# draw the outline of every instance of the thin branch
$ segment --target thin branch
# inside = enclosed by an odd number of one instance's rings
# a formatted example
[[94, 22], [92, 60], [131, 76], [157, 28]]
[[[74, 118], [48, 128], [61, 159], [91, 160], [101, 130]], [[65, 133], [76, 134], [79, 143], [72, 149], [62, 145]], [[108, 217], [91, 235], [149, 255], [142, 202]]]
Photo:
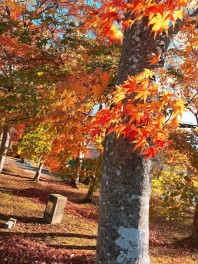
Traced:
[[32, 115], [32, 116], [25, 117], [17, 119], [11, 119], [7, 121], [9, 122], [16, 122], [28, 119], [35, 117], [36, 117], [36, 115]]
[[179, 126], [179, 128], [189, 128], [193, 129], [198, 128], [198, 125], [188, 124], [180, 123]]
[[193, 97], [189, 100], [185, 106], [188, 106], [198, 94], [198, 92], [196, 92]]

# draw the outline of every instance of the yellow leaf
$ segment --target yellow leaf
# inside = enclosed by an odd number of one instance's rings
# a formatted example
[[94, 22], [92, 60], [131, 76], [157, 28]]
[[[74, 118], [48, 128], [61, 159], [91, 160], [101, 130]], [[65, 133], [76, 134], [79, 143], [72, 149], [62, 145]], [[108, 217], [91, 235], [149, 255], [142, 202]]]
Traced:
[[181, 19], [182, 20], [183, 19], [183, 15], [181, 10], [176, 10], [175, 12], [174, 10], [174, 14], [175, 22], [177, 19]]
[[117, 89], [114, 94], [112, 102], [113, 101], [115, 103], [117, 103], [121, 101], [126, 97], [125, 92], [126, 91], [124, 91], [122, 86], [118, 86]]
[[135, 99], [142, 98], [143, 98], [144, 102], [145, 103], [148, 96], [150, 92], [148, 91], [140, 91], [135, 98]]
[[41, 76], [45, 73], [43, 72], [37, 72], [38, 77], [39, 76]]
[[[159, 13], [155, 14], [155, 16], [150, 16], [150, 19], [148, 24], [151, 25], [152, 25], [152, 32], [153, 30], [155, 37], [157, 33], [162, 33], [160, 32], [165, 31], [167, 35], [168, 33], [169, 23], [170, 21], [169, 12], [163, 12], [163, 14]], [[171, 22], [174, 24], [174, 21]]]
[[143, 74], [144, 78], [150, 78], [154, 75], [153, 71], [150, 70], [145, 68], [142, 74]]
[[178, 128], [179, 122], [180, 120], [175, 117], [172, 119], [171, 118], [170, 125], [171, 129], [175, 129]]

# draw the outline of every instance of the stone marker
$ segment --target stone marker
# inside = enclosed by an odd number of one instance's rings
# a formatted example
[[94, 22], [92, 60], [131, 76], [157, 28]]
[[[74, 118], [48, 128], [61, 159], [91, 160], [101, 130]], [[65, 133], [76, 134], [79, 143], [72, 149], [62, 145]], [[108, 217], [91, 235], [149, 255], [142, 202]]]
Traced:
[[17, 220], [13, 218], [11, 218], [4, 224], [4, 228], [8, 228], [9, 229], [16, 225], [16, 222]]
[[44, 222], [46, 222], [50, 224], [54, 224], [61, 223], [63, 216], [65, 207], [67, 200], [68, 199], [64, 196], [59, 194], [50, 194], [43, 218]]

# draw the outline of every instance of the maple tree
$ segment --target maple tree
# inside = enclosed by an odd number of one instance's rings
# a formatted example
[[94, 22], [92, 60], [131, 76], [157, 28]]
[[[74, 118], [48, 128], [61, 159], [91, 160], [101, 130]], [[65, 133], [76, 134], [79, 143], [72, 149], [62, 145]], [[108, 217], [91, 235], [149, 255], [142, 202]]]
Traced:
[[[60, 87], [64, 87], [66, 81], [68, 86], [68, 79], [77, 64], [83, 68], [81, 61], [86, 55], [85, 49], [82, 45], [86, 46], [88, 42], [78, 30], [78, 25], [82, 17], [82, 9], [86, 14], [88, 5], [82, 2], [73, 4], [73, 1], [64, 2], [60, 1], [34, 1], [20, 2], [6, 1], [1, 4], [1, 24], [0, 45], [1, 49], [0, 64], [1, 69], [0, 76], [2, 82], [1, 93], [1, 98], [2, 102], [0, 111], [3, 116], [2, 123], [10, 127], [20, 122], [32, 122], [32, 119], [39, 118], [48, 111], [51, 103], [59, 97], [54, 96], [55, 90], [58, 96], [61, 92]], [[96, 85], [102, 89], [104, 85], [107, 85], [107, 81], [100, 86], [96, 79]], [[62, 95], [61, 100], [67, 92], [62, 90]], [[67, 98], [68, 102], [72, 92]], [[66, 103], [66, 99], [63, 104], [63, 108]], [[77, 70], [76, 75], [81, 73]], [[84, 70], [81, 70], [82, 75]]]
[[[136, 144], [136, 148], [141, 148], [143, 153], [148, 158], [153, 156], [155, 157], [158, 150], [168, 145], [169, 131], [175, 129], [180, 125], [183, 112], [187, 109], [194, 113], [197, 119], [197, 86], [196, 79], [192, 77], [197, 74], [197, 67], [195, 67], [197, 59], [197, 41], [196, 24], [194, 18], [190, 18], [181, 26], [179, 34], [184, 37], [185, 45], [183, 50], [169, 49], [165, 62], [166, 68], [160, 68], [152, 70], [145, 68], [142, 73], [135, 76], [129, 77], [127, 81], [122, 85], [117, 86], [108, 103], [109, 108], [99, 112], [92, 122], [93, 130], [93, 135], [99, 134], [102, 129], [108, 129], [108, 133], [115, 131], [118, 137], [121, 135]], [[151, 66], [157, 64], [160, 59], [161, 53], [153, 54], [153, 58], [147, 61]], [[155, 17], [157, 23], [166, 30], [166, 27]], [[174, 54], [171, 59], [168, 54]], [[113, 20], [119, 19], [113, 16]], [[106, 15], [103, 20], [107, 20]], [[155, 27], [151, 30], [155, 32]], [[166, 19], [170, 19], [168, 15]], [[153, 81], [157, 79], [157, 83]], [[133, 98], [130, 94], [134, 94]], [[159, 33], [162, 31], [159, 28]]]
[[[85, 38], [81, 44], [82, 54], [87, 60], [82, 60], [79, 51], [71, 50], [74, 58], [80, 57], [80, 59], [69, 61], [70, 70], [64, 80], [61, 80], [57, 83], [53, 98], [53, 102], [48, 110], [43, 115], [42, 119], [50, 125], [50, 130], [54, 131], [54, 139], [52, 145], [52, 149], [48, 156], [46, 161], [51, 170], [61, 175], [67, 174], [68, 168], [68, 161], [79, 157], [80, 153], [84, 153], [87, 152], [87, 146], [91, 140], [97, 144], [98, 139], [91, 136], [84, 127], [87, 127], [98, 108], [102, 107], [102, 104], [107, 101], [108, 93], [112, 89], [115, 77], [115, 70], [117, 66], [118, 57], [120, 48], [116, 45], [110, 47], [108, 43], [102, 43]], [[64, 66], [67, 67], [68, 63]]]
[[[197, 18], [189, 17], [188, 11], [184, 8], [189, 2], [184, 0], [166, 1], [113, 1], [101, 1], [100, 5], [86, 1], [33, 1], [21, 2], [6, 1], [6, 5], [2, 5], [3, 15], [1, 38], [1, 79], [4, 84], [1, 90], [1, 98], [4, 103], [1, 107], [1, 111], [4, 116], [3, 124], [7, 126], [10, 121], [17, 122], [35, 116], [40, 120], [46, 119], [50, 126], [57, 134], [53, 142], [51, 156], [48, 160], [51, 167], [56, 170], [65, 169], [67, 163], [60, 162], [71, 155], [78, 156], [85, 146], [81, 143], [100, 133], [102, 129], [107, 129], [103, 167], [98, 244], [97, 251], [97, 263], [112, 261], [132, 263], [138, 261], [149, 262], [148, 251], [148, 205], [150, 189], [149, 183], [150, 165], [150, 157], [155, 156], [159, 149], [166, 147], [169, 141], [169, 131], [177, 128], [180, 122], [179, 118], [182, 114], [185, 107], [190, 105], [189, 101], [195, 103], [194, 90], [190, 88], [181, 93], [180, 85], [177, 90], [164, 85], [162, 77], [168, 75], [168, 69], [154, 69], [163, 65], [164, 54], [170, 40], [168, 34], [173, 35], [177, 29], [179, 19], [184, 21], [184, 30], [192, 30], [191, 39], [186, 49], [187, 55], [181, 68], [186, 85], [190, 82], [185, 76], [196, 72], [192, 66], [192, 61], [196, 61], [196, 56], [191, 56], [197, 48], [196, 27], [193, 28]], [[115, 40], [121, 43], [124, 29], [123, 49], [116, 79], [117, 88], [110, 86], [109, 82], [111, 78], [115, 80], [115, 67], [112, 75], [110, 68], [111, 61], [116, 62], [116, 57], [107, 46]], [[91, 108], [96, 104], [105, 102], [106, 107], [93, 118], [93, 122], [88, 127]], [[92, 55], [93, 50], [98, 49], [98, 45], [105, 49], [102, 63], [100, 62], [101, 56]], [[194, 79], [190, 77], [191, 81], [189, 86], [194, 85]], [[157, 84], [158, 75], [162, 76]], [[146, 162], [141, 154], [146, 155]], [[132, 234], [129, 240], [127, 233]], [[101, 41], [103, 35], [106, 39]], [[171, 23], [172, 28], [168, 30]], [[130, 250], [134, 252], [133, 257]], [[91, 131], [91, 135], [86, 132]], [[9, 45], [5, 46], [8, 41]]]
[[[196, 164], [197, 156], [197, 151], [196, 146], [197, 142], [197, 138], [193, 136], [192, 132], [187, 131], [178, 131], [172, 135], [172, 139], [174, 136], [174, 142], [169, 149], [159, 155], [157, 159], [154, 164], [153, 173], [153, 193], [151, 201], [151, 207], [153, 211], [159, 212], [159, 207], [162, 208], [160, 211], [167, 219], [173, 219], [185, 213], [185, 211], [191, 207], [194, 207], [197, 203], [197, 162]], [[198, 229], [194, 225], [193, 230]], [[194, 218], [196, 214], [195, 212]]]
[[[37, 40], [38, 35], [43, 29], [31, 21], [41, 17], [39, 16], [28, 18], [28, 14], [25, 3], [21, 4], [18, 2], [7, 1], [1, 4], [1, 16], [0, 53], [0, 76], [1, 82], [0, 95], [2, 103], [0, 110], [2, 115], [1, 124], [9, 128], [14, 127], [21, 122], [25, 122], [31, 118], [36, 116], [41, 106], [47, 102], [49, 102], [51, 90], [49, 86], [50, 80], [45, 78], [45, 84], [40, 73], [41, 67], [44, 68], [48, 65], [48, 71], [50, 71], [50, 66], [54, 65], [53, 61], [54, 57], [46, 52], [46, 50], [41, 48]], [[3, 166], [3, 159], [1, 159], [2, 168]], [[46, 94], [47, 90], [49, 91], [47, 97]]]
[[[148, 216], [149, 184], [150, 162], [143, 160], [137, 148], [141, 148], [141, 153], [146, 155], [146, 159], [156, 155], [157, 151], [167, 145], [169, 136], [169, 131], [177, 128], [180, 121], [178, 117], [183, 113], [186, 103], [181, 93], [178, 97], [172, 89], [157, 85], [154, 81], [158, 75], [166, 75], [167, 69], [150, 70], [160, 57], [164, 58], [170, 39], [162, 34], [163, 30], [172, 37], [174, 30], [169, 30], [170, 20], [173, 28], [178, 20], [188, 15], [184, 8], [188, 1], [164, 1], [160, 3], [156, 1], [108, 1], [103, 4], [100, 9], [95, 11], [97, 16], [90, 18], [90, 24], [99, 27], [99, 32], [109, 37], [111, 42], [114, 39], [119, 40], [121, 35], [120, 29], [113, 22], [121, 23], [125, 30], [121, 60], [118, 70], [117, 87], [110, 101], [108, 108], [98, 113], [93, 122], [94, 127], [93, 134], [99, 134], [104, 125], [108, 129], [104, 151], [103, 174], [102, 180], [99, 225], [99, 233], [96, 263], [106, 263], [112, 261], [119, 263], [149, 263], [148, 250]], [[194, 18], [188, 18], [188, 22], [193, 24]], [[155, 39], [151, 43], [152, 31]], [[134, 142], [134, 148], [127, 145]], [[151, 51], [156, 55], [151, 58]], [[175, 28], [176, 34], [178, 29], [177, 24]]]
[[87, 171], [88, 176], [90, 180], [89, 184], [89, 188], [86, 196], [84, 199], [85, 202], [92, 202], [93, 198], [94, 191], [98, 188], [101, 176], [102, 162], [102, 157], [100, 154], [100, 156], [94, 159], [86, 159], [85, 162], [85, 168]]
[[191, 131], [186, 130], [179, 132], [181, 133], [176, 133], [172, 135], [174, 142], [173, 146], [178, 152], [182, 153], [182, 150], [185, 149], [186, 154], [187, 158], [186, 159], [182, 164], [184, 164], [186, 168], [186, 174], [184, 178], [186, 182], [183, 187], [181, 183], [181, 195], [183, 199], [183, 200], [188, 199], [190, 200], [191, 204], [195, 206], [192, 234], [195, 239], [197, 239], [198, 222], [197, 209], [197, 187], [198, 189], [197, 180], [198, 182], [197, 173], [197, 160], [198, 156], [197, 145], [197, 130], [195, 129], [191, 129]]

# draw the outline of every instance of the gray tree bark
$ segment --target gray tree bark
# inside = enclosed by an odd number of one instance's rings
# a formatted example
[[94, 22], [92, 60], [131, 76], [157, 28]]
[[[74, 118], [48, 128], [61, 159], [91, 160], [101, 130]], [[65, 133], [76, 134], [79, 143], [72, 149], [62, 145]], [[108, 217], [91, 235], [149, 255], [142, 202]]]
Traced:
[[10, 139], [9, 126], [5, 124], [3, 127], [2, 138], [1, 137], [0, 153], [0, 174], [1, 174], [4, 164], [5, 160], [9, 145], [10, 141]]
[[[149, 247], [149, 203], [151, 188], [150, 179], [151, 161], [143, 158], [138, 151], [134, 152], [133, 147], [126, 139], [121, 138], [116, 139], [116, 135], [112, 133], [106, 137], [104, 150], [103, 165], [103, 173], [101, 181], [100, 190], [99, 221], [97, 247], [96, 260], [96, 264], [146, 264], [150, 263], [148, 251]], [[151, 53], [157, 53], [164, 50], [169, 40], [162, 35], [154, 39], [148, 28], [146, 18], [135, 24], [132, 28], [127, 30], [125, 33], [121, 58], [118, 70], [117, 84], [121, 84], [126, 80], [128, 75], [135, 75], [141, 72], [145, 68], [151, 68], [147, 61], [152, 57]]]
[[39, 167], [37, 171], [33, 180], [35, 182], [39, 182], [41, 174], [41, 173], [43, 166], [43, 162], [40, 162]]

